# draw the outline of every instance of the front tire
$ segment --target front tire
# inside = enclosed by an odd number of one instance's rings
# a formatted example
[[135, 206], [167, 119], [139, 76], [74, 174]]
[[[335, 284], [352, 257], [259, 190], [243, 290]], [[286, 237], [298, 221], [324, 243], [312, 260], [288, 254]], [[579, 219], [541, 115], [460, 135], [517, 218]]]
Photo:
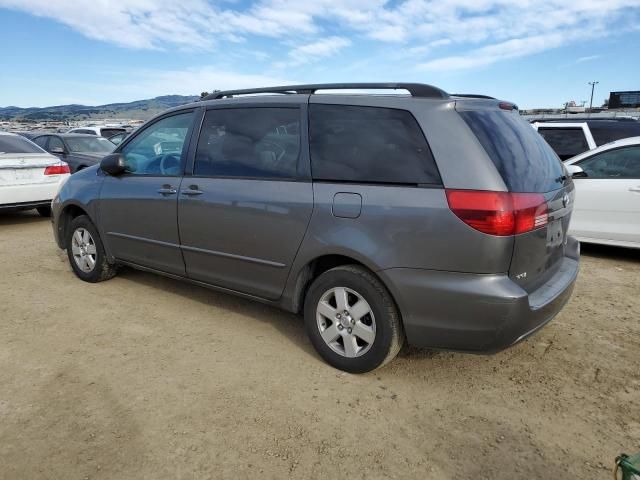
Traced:
[[398, 353], [404, 341], [404, 333], [398, 310], [390, 294], [377, 277], [366, 269], [356, 265], [348, 265], [334, 268], [320, 275], [311, 285], [305, 298], [304, 315], [306, 329], [312, 343], [322, 358], [328, 363], [336, 368], [352, 373], [365, 373], [380, 367], [392, 360]]
[[87, 282], [94, 283], [110, 279], [117, 274], [116, 266], [109, 263], [107, 259], [103, 244], [95, 227], [88, 216], [83, 215], [74, 219], [71, 223], [68, 230], [65, 244], [70, 264], [75, 274], [82, 280]]

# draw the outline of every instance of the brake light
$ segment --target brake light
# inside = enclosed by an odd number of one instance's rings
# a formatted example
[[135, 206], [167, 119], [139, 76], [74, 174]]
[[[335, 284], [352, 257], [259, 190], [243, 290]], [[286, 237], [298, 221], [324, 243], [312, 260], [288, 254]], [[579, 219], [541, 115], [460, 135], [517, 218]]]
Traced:
[[516, 193], [466, 190], [447, 190], [446, 194], [449, 207], [455, 215], [468, 225], [481, 232], [498, 236], [509, 236], [528, 232], [545, 226], [548, 222], [548, 210], [546, 200], [542, 194], [532, 193]]
[[514, 110], [518, 110], [517, 104], [516, 106], [515, 104], [508, 102], [500, 102], [499, 104], [499, 108], [505, 110], [510, 110], [508, 111]]
[[55, 165], [46, 167], [44, 173], [44, 175], [49, 175], [68, 174], [70, 173], [70, 169], [67, 163], [62, 162], [59, 164]]

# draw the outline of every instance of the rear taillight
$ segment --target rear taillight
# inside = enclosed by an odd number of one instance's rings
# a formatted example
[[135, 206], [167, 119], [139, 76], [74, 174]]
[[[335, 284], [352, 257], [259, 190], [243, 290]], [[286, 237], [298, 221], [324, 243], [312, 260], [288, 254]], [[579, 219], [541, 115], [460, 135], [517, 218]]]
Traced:
[[455, 215], [468, 225], [481, 232], [498, 236], [506, 236], [524, 233], [543, 227], [548, 223], [548, 212], [546, 200], [542, 194], [530, 193], [517, 193], [482, 191], [463, 190], [446, 190], [448, 205]]
[[70, 173], [70, 169], [67, 163], [62, 162], [59, 164], [55, 165], [46, 167], [44, 173], [44, 175], [49, 175], [68, 174]]

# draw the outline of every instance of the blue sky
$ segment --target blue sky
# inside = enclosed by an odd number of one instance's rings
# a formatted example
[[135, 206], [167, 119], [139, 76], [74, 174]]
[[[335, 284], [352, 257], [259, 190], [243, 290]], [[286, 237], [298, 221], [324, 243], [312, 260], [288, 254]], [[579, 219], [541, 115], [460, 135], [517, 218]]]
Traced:
[[516, 0], [261, 0], [257, 1], [155, 0], [0, 0], [0, 37], [2, 69], [0, 76], [0, 106], [43, 106], [71, 103], [92, 105], [140, 99], [167, 94], [197, 94], [205, 90], [301, 83], [353, 81], [414, 81], [434, 84], [448, 91], [482, 93], [514, 101], [521, 107], [558, 107], [567, 100], [589, 100], [590, 88], [587, 81], [598, 80], [593, 104], [600, 105], [611, 90], [640, 90], [640, 0], [554, 0], [550, 1]]

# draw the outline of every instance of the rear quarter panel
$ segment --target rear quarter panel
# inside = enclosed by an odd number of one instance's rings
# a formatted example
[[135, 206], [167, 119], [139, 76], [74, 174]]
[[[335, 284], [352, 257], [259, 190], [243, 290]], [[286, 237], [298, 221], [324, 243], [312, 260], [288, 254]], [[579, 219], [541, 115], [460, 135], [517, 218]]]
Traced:
[[[294, 272], [313, 259], [326, 254], [338, 254], [352, 257], [375, 271], [402, 267], [479, 273], [495, 273], [508, 271], [514, 240], [509, 237], [492, 237], [473, 230], [456, 217], [449, 209], [444, 191], [440, 188], [343, 184], [316, 182], [314, 186], [314, 209], [309, 227], [294, 266]], [[338, 218], [333, 215], [333, 199], [337, 193], [358, 193], [362, 198], [362, 211], [358, 218]]]

